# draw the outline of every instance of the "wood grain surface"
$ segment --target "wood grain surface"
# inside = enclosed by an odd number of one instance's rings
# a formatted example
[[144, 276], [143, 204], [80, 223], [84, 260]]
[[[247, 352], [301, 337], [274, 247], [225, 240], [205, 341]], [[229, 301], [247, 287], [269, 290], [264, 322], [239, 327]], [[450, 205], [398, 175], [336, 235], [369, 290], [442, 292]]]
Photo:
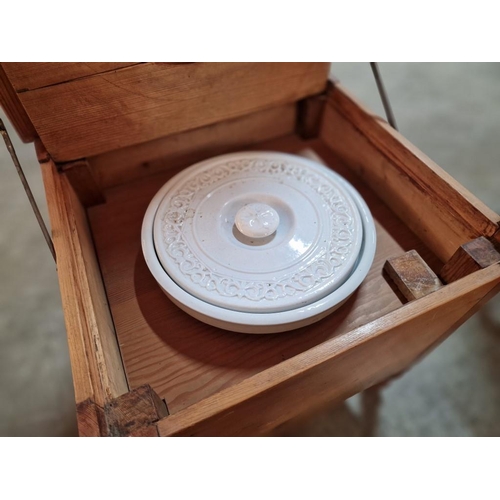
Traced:
[[299, 153], [316, 156], [355, 185], [370, 207], [376, 221], [378, 244], [375, 261], [364, 283], [342, 308], [315, 325], [295, 331], [276, 335], [250, 335], [231, 333], [204, 324], [190, 317], [175, 306], [163, 293], [146, 267], [140, 246], [140, 231], [144, 213], [153, 195], [176, 171], [168, 171], [108, 190], [106, 204], [89, 208], [89, 216], [98, 256], [130, 387], [134, 388], [147, 383], [166, 401], [171, 415], [249, 377], [292, 357], [399, 308], [402, 304], [382, 276], [382, 267], [386, 259], [416, 248], [431, 266], [439, 269], [442, 265], [380, 200], [363, 184], [319, 141], [304, 142], [295, 135], [258, 145], [258, 149]]
[[106, 402], [128, 391], [124, 369], [119, 351], [114, 328], [88, 224], [85, 210], [74, 193], [66, 177], [58, 172], [53, 162], [49, 160], [41, 164], [49, 212], [52, 236], [57, 258], [57, 270], [68, 339], [76, 402], [78, 403], [88, 400], [101, 406]]
[[104, 73], [131, 66], [139, 63], [86, 62], [10, 62], [8, 63], [2, 63], [3, 68], [16, 92], [22, 92], [52, 85], [68, 82], [73, 80], [98, 74]]
[[244, 436], [267, 433], [285, 421], [328, 402], [339, 402], [403, 370], [429, 349], [443, 340], [461, 324], [483, 299], [496, 292], [500, 286], [500, 265], [495, 265], [467, 277], [381, 317], [368, 324], [332, 337], [321, 344], [221, 392], [158, 422], [159, 434], [165, 436]]
[[271, 108], [196, 129], [113, 151], [89, 158], [92, 169], [104, 189], [135, 180], [160, 171], [192, 164], [199, 160], [249, 146], [256, 143], [294, 133], [297, 112], [295, 102]]
[[402, 255], [387, 260], [384, 266], [384, 270], [389, 276], [403, 296], [409, 301], [418, 299], [439, 289], [443, 285], [437, 276], [414, 249]]
[[436, 254], [443, 261], [448, 260], [461, 244], [480, 236], [491, 237], [497, 231], [500, 216], [486, 206], [385, 122], [360, 106], [341, 86], [335, 86], [330, 92], [323, 122], [322, 137], [331, 149], [340, 155], [358, 175], [372, 186], [388, 204]]
[[158, 138], [244, 115], [264, 109], [295, 101], [325, 90], [329, 67], [329, 63], [214, 63], [168, 64], [146, 63], [72, 80], [67, 82], [17, 93], [44, 145], [56, 162], [70, 161], [153, 140]]

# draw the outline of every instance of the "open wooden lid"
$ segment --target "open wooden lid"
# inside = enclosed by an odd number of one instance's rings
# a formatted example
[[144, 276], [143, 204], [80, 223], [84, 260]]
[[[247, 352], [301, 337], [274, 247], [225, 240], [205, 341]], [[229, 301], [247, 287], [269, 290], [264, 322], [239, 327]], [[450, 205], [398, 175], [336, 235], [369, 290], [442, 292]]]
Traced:
[[92, 156], [229, 119], [297, 100], [324, 91], [328, 79], [329, 63], [2, 63], [0, 69], [0, 102], [23, 140], [28, 143], [38, 135], [55, 162], [64, 162]]

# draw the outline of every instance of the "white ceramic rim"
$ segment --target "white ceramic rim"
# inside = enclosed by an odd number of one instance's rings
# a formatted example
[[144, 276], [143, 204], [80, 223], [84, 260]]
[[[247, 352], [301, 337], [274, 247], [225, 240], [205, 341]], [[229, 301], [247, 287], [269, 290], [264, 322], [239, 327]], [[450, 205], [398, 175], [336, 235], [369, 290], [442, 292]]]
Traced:
[[[354, 187], [339, 175], [339, 180], [351, 194], [359, 210], [363, 225], [363, 240], [358, 263], [347, 280], [338, 288], [318, 301], [303, 307], [286, 311], [269, 313], [251, 313], [231, 310], [212, 305], [193, 296], [178, 286], [163, 269], [156, 254], [153, 236], [153, 225], [157, 210], [165, 194], [166, 190], [163, 186], [152, 199], [146, 211], [143, 221], [141, 232], [141, 242], [144, 256], [147, 265], [154, 278], [162, 289], [179, 307], [192, 316], [211, 325], [228, 330], [249, 333], [268, 333], [282, 331], [286, 331], [318, 321], [338, 307], [349, 298], [360, 285], [367, 275], [373, 262], [376, 249], [376, 230], [372, 215], [366, 203]], [[272, 154], [277, 152], [268, 152]]]
[[[351, 275], [357, 265], [362, 246], [364, 229], [359, 210], [352, 195], [341, 181], [342, 177], [331, 169], [320, 163], [305, 157], [278, 152], [246, 151], [216, 156], [194, 164], [186, 168], [166, 182], [161, 191], [163, 195], [162, 199], [158, 204], [153, 223], [153, 238], [155, 242], [155, 253], [164, 271], [178, 286], [189, 294], [203, 302], [209, 303], [222, 309], [233, 310], [237, 312], [247, 312], [251, 314], [270, 314], [276, 312], [285, 312], [316, 303], [322, 298], [327, 296], [343, 284]], [[293, 296], [284, 297], [270, 302], [263, 301], [256, 303], [231, 297], [214, 295], [190, 281], [174, 263], [170, 268], [169, 263], [172, 259], [168, 254], [161, 240], [163, 235], [161, 218], [163, 214], [162, 207], [171, 202], [167, 198], [195, 174], [204, 173], [209, 169], [217, 168], [221, 164], [248, 158], [252, 159], [275, 160], [282, 160], [307, 168], [311, 174], [317, 175], [331, 183], [344, 200], [345, 205], [349, 210], [353, 223], [351, 250], [342, 263], [329, 278], [315, 286], [301, 297], [301, 304], [297, 304], [297, 298]]]

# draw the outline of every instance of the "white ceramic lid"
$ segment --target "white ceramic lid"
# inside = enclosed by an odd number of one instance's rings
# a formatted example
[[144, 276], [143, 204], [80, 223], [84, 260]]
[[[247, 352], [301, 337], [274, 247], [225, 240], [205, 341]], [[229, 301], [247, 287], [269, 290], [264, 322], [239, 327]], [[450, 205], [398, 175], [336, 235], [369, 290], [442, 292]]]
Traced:
[[198, 299], [221, 308], [242, 312], [267, 313], [292, 310], [316, 302], [334, 291], [351, 275], [357, 261], [363, 238], [363, 224], [356, 204], [339, 176], [323, 165], [298, 156], [267, 152], [246, 152], [221, 156], [193, 165], [170, 180], [163, 188], [164, 195], [156, 212], [153, 227], [153, 237], [157, 256], [164, 270], [179, 287]]

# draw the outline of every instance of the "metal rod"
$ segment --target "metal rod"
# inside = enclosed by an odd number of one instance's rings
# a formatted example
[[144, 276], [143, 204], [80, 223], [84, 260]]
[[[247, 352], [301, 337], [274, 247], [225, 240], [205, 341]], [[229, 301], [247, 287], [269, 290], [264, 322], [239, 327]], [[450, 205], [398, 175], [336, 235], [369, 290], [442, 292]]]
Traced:
[[388, 96], [378, 67], [378, 63], [374, 62], [369, 62], [372, 69], [377, 86], [384, 108], [389, 124], [396, 130], [398, 129]]
[[7, 148], [10, 154], [31, 205], [37, 220], [54, 259], [56, 262], [56, 255], [52, 240], [46, 226], [25, 176], [11, 140], [2, 120], [0, 118], [0, 132], [4, 139]]

